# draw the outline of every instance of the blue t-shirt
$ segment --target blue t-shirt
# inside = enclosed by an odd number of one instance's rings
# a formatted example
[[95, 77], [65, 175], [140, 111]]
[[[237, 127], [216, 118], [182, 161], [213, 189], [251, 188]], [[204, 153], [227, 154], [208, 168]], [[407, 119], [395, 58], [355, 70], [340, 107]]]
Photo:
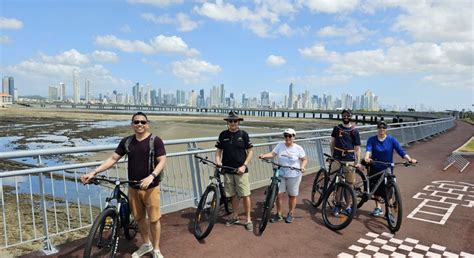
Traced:
[[[374, 160], [383, 162], [392, 163], [393, 161], [393, 153], [394, 149], [402, 158], [406, 155], [406, 153], [401, 146], [397, 139], [390, 135], [387, 135], [385, 139], [381, 141], [375, 136], [370, 137], [367, 141], [366, 151], [372, 153], [371, 158]], [[373, 172], [377, 172], [389, 167], [389, 165], [385, 165], [376, 163], [372, 166]]]

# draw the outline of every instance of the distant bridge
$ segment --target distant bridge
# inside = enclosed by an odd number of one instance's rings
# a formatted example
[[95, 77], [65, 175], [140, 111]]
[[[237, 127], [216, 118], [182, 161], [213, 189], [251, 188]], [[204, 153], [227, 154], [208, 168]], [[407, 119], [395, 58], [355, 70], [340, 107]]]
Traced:
[[[301, 118], [328, 119], [341, 120], [340, 110], [318, 110], [296, 109], [273, 109], [251, 108], [204, 108], [181, 106], [154, 106], [132, 105], [108, 104], [81, 104], [59, 103], [53, 104], [41, 103], [39, 107], [48, 108], [52, 108], [97, 110], [104, 111], [108, 110], [119, 111], [127, 111], [137, 110], [157, 112], [168, 113], [189, 113], [226, 114], [231, 111], [236, 111], [241, 115], [246, 116], [269, 117], [284, 117]], [[400, 112], [370, 111], [353, 111], [353, 120], [360, 123], [366, 123], [373, 124], [380, 120], [389, 121], [393, 123], [434, 119], [453, 116], [449, 113]]]

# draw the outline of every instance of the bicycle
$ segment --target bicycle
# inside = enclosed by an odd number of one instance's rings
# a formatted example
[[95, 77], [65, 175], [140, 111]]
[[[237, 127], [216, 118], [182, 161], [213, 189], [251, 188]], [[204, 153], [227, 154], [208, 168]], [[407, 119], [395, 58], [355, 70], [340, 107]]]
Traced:
[[288, 168], [292, 170], [296, 170], [301, 171], [301, 169], [293, 167], [287, 166], [282, 165], [274, 162], [270, 159], [260, 158], [263, 162], [271, 163], [273, 166], [273, 175], [271, 178], [271, 182], [266, 191], [266, 195], [265, 200], [263, 206], [263, 210], [261, 219], [259, 227], [259, 231], [260, 235], [264, 232], [270, 218], [272, 209], [273, 209], [278, 192], [279, 188], [280, 179], [279, 177], [281, 168]]
[[138, 229], [138, 225], [134, 220], [130, 210], [129, 201], [127, 196], [120, 188], [120, 186], [125, 184], [134, 185], [139, 184], [139, 181], [131, 181], [116, 179], [108, 179], [104, 176], [92, 178], [89, 182], [98, 185], [101, 180], [115, 185], [115, 187], [111, 194], [111, 196], [106, 198], [106, 206], [96, 218], [92, 226], [86, 241], [83, 257], [90, 257], [105, 256], [111, 252], [111, 257], [115, 257], [117, 250], [119, 238], [119, 231], [122, 227], [124, 235], [127, 240], [131, 240], [136, 236]]
[[[414, 166], [413, 163], [406, 162], [396, 163], [390, 163], [373, 160], [371, 163], [361, 162], [366, 168], [368, 172], [372, 163], [376, 163], [389, 166], [389, 167], [370, 176], [365, 176], [362, 178], [362, 182], [355, 183], [354, 187], [358, 200], [357, 208], [360, 208], [366, 201], [371, 200], [380, 201], [385, 204], [386, 212], [385, 217], [387, 221], [389, 229], [393, 233], [397, 232], [401, 226], [403, 215], [402, 201], [400, 191], [396, 182], [396, 177], [393, 172], [395, 166]], [[382, 182], [385, 182], [385, 195], [380, 199], [373, 195], [382, 184]], [[376, 177], [380, 176], [372, 190], [370, 187], [369, 180]]]
[[331, 168], [333, 162], [337, 162], [341, 165], [335, 172], [335, 176], [333, 176], [323, 196], [322, 213], [323, 221], [328, 228], [332, 230], [340, 230], [345, 228], [351, 223], [357, 208], [356, 196], [353, 187], [347, 183], [345, 181], [343, 166], [355, 166], [346, 164], [339, 160], [334, 158], [327, 154], [324, 154], [330, 163], [329, 167]]
[[237, 168], [225, 166], [220, 166], [208, 159], [195, 155], [194, 157], [204, 164], [214, 167], [214, 175], [209, 177], [210, 181], [200, 199], [195, 215], [193, 229], [194, 227], [194, 235], [199, 241], [207, 237], [211, 231], [217, 219], [220, 208], [223, 203], [224, 206], [224, 210], [227, 215], [231, 213], [229, 206], [229, 202], [225, 194], [224, 187], [220, 176], [222, 172], [222, 168], [226, 170], [225, 173], [236, 173]]
[[[320, 205], [326, 192], [328, 188], [331, 177], [337, 172], [335, 171], [329, 174], [329, 172], [326, 168], [322, 167], [317, 173], [314, 179], [312, 187], [311, 198], [311, 204], [316, 208]], [[363, 172], [356, 168], [355, 173], [356, 178], [355, 182], [360, 182], [362, 177], [366, 178]]]

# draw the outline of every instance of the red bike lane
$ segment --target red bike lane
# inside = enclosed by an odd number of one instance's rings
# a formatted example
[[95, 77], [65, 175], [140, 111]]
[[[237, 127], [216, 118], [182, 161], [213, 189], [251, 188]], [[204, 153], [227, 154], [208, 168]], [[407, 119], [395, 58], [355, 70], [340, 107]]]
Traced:
[[[414, 167], [397, 167], [395, 172], [403, 200], [403, 220], [401, 228], [394, 236], [390, 234], [385, 219], [371, 217], [369, 213], [375, 205], [370, 201], [360, 208], [351, 224], [346, 228], [338, 232], [332, 231], [324, 226], [320, 208], [313, 208], [309, 202], [312, 184], [315, 174], [303, 177], [294, 222], [290, 224], [284, 222], [270, 223], [262, 236], [258, 236], [256, 228], [253, 233], [246, 231], [243, 224], [225, 227], [224, 219], [220, 218], [210, 235], [204, 241], [197, 241], [192, 233], [192, 219], [194, 215], [194, 209], [187, 209], [164, 215], [162, 219], [161, 250], [165, 257], [330, 257], [349, 255], [369, 255], [441, 256], [458, 255], [465, 256], [474, 255], [474, 246], [471, 241], [474, 237], [474, 206], [474, 165], [470, 164], [461, 174], [454, 166], [442, 172], [443, 164], [448, 155], [473, 135], [473, 126], [463, 122], [457, 122], [456, 127], [447, 132], [427, 140], [412, 144], [406, 148], [407, 152], [420, 162]], [[52, 257], [82, 257], [85, 238], [57, 247], [59, 252]], [[258, 222], [264, 197], [264, 188], [252, 191], [253, 220]], [[128, 257], [140, 244], [138, 236], [133, 242], [120, 238], [118, 257]], [[41, 252], [33, 252], [24, 257], [41, 256]], [[473, 163], [474, 158], [468, 158]]]

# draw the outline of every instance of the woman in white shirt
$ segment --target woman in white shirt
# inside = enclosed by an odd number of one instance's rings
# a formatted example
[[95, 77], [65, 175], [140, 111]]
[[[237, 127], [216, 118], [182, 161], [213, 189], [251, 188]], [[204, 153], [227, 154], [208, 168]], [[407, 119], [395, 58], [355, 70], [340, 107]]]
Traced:
[[270, 221], [272, 223], [283, 220], [282, 211], [282, 201], [284, 197], [284, 193], [287, 192], [289, 197], [289, 211], [285, 220], [286, 224], [293, 222], [293, 213], [295, 209], [299, 192], [299, 187], [302, 177], [302, 173], [304, 173], [307, 162], [305, 152], [302, 147], [295, 143], [294, 142], [296, 134], [295, 129], [288, 128], [283, 131], [285, 142], [277, 144], [273, 151], [265, 154], [260, 154], [258, 158], [271, 158], [278, 156], [279, 164], [301, 169], [301, 171], [297, 170], [293, 170], [286, 168], [281, 168], [280, 175], [281, 182], [279, 188], [279, 193], [276, 200], [277, 212]]

